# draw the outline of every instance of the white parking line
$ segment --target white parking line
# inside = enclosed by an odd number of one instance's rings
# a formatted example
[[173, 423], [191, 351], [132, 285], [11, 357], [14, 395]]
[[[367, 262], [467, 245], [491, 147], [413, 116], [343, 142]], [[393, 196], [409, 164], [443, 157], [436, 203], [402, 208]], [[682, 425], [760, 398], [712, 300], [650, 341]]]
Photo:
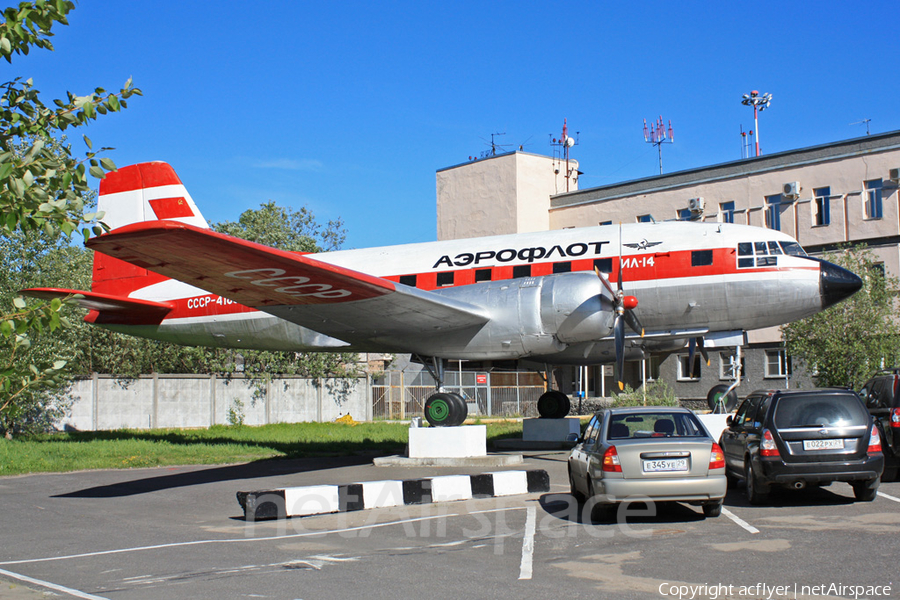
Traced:
[[898, 498], [894, 496], [889, 495], [879, 491], [877, 495], [885, 498], [892, 501], [900, 503], [900, 498]]
[[534, 539], [536, 524], [536, 509], [534, 505], [529, 505], [527, 508], [525, 530], [523, 541], [519, 580], [529, 580], [532, 578]]
[[752, 534], [756, 534], [760, 531], [727, 509], [723, 508], [721, 513], [730, 518], [734, 522]]
[[16, 573], [11, 572], [6, 570], [0, 569], [0, 575], [13, 579], [66, 594], [86, 600], [108, 600], [108, 599], [63, 586], [40, 580]]

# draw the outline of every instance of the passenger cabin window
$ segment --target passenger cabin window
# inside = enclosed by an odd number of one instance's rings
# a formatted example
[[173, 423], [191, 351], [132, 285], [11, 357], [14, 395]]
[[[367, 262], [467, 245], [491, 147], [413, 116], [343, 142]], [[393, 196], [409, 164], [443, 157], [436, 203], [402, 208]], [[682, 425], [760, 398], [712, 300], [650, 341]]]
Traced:
[[553, 274], [560, 273], [564, 273], [571, 272], [572, 266], [570, 262], [562, 262], [558, 263], [553, 263]]
[[598, 270], [603, 273], [610, 274], [612, 271], [612, 258], [605, 258], [603, 259], [595, 259], [593, 262], [594, 268]]
[[399, 283], [412, 287], [416, 287], [417, 283], [417, 275], [404, 275], [399, 277]]
[[531, 265], [519, 265], [513, 267], [513, 278], [525, 278], [531, 276]]
[[487, 281], [491, 281], [492, 277], [492, 273], [491, 269], [477, 269], [475, 272], [475, 282], [477, 283]]
[[691, 252], [691, 264], [693, 267], [702, 266], [708, 266], [713, 264], [713, 250], [697, 250]]
[[454, 272], [439, 272], [437, 275], [437, 286], [439, 287], [452, 286], [454, 283]]

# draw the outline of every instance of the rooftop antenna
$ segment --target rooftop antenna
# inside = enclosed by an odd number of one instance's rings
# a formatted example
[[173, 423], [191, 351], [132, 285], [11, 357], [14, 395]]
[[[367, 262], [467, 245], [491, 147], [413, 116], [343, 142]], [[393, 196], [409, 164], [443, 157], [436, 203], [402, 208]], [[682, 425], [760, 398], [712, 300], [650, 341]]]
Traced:
[[[568, 135], [567, 123], [567, 119], [564, 119], [564, 123], [562, 131], [562, 135], [559, 139], [553, 138], [551, 133], [551, 146], [558, 148], [559, 154], [554, 151], [555, 159], [558, 155], [565, 164], [566, 193], [570, 191], [569, 186], [570, 179], [572, 176], [572, 170], [569, 166], [569, 149], [579, 144], [578, 139], [580, 132], [576, 132], [576, 138], [573, 138]], [[554, 167], [557, 174], [559, 172], [558, 168]]]
[[740, 126], [741, 130], [740, 134], [741, 136], [741, 158], [750, 158], [750, 149], [751, 139], [754, 133], [753, 130], [746, 132], [743, 129], [743, 125]]
[[866, 136], [870, 135], [869, 124], [870, 120], [872, 119], [866, 118], [862, 120], [857, 122], [852, 123], [849, 125], [865, 124], [866, 126]]
[[664, 143], [674, 143], [674, 131], [670, 120], [668, 121], [668, 131], [663, 123], [663, 119], [660, 115], [656, 124], [651, 123], [649, 127], [645, 118], [643, 130], [645, 142], [650, 143], [656, 146], [658, 150], [659, 164], [659, 173], [663, 174], [661, 151], [661, 145]]

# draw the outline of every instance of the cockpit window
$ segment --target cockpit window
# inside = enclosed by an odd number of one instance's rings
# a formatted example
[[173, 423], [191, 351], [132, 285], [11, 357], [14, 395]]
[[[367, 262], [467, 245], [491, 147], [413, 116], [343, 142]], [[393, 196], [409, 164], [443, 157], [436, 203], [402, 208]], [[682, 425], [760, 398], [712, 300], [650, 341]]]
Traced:
[[777, 242], [773, 241], [769, 241], [768, 246], [769, 254], [774, 255], [778, 255], [782, 254], [781, 248], [779, 246]]
[[753, 248], [751, 243], [747, 242], [743, 242], [738, 244], [738, 256], [752, 256], [753, 252]]
[[789, 242], [781, 241], [780, 244], [785, 254], [793, 256], [799, 256], [804, 257], [808, 256], [801, 246], [796, 242]]
[[765, 242], [754, 242], [755, 250], [755, 254], [759, 256], [759, 255], [763, 255], [763, 256], [767, 254], [767, 246]]

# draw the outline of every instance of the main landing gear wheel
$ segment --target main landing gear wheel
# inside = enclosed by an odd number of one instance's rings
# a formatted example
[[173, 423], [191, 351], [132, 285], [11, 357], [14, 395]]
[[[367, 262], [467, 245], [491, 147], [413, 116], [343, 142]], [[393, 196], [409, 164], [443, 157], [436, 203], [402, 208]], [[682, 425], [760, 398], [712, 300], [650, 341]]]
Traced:
[[737, 404], [737, 394], [734, 389], [726, 395], [729, 385], [720, 384], [710, 388], [707, 398], [707, 403], [710, 409], [717, 413], [717, 408], [721, 408], [724, 406], [724, 413], [732, 412]]
[[466, 420], [468, 408], [465, 401], [460, 395], [453, 393], [439, 392], [430, 396], [426, 401], [424, 407], [425, 418], [431, 426], [457, 426], [462, 424]]
[[541, 395], [537, 404], [538, 411], [541, 418], [563, 418], [570, 412], [570, 401], [568, 396], [557, 390], [550, 390]]

